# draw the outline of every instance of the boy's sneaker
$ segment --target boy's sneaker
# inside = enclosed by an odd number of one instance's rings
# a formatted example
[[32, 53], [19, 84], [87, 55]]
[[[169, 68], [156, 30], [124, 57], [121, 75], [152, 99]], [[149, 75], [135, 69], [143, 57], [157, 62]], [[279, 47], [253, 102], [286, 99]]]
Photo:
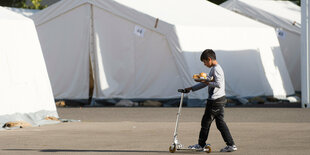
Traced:
[[198, 144], [194, 144], [196, 145], [191, 145], [187, 147], [190, 149], [191, 149], [199, 151], [203, 151], [205, 149], [203, 148]]
[[221, 152], [232, 152], [237, 150], [237, 149], [236, 145], [232, 145], [234, 146], [227, 146], [224, 148], [219, 151]]

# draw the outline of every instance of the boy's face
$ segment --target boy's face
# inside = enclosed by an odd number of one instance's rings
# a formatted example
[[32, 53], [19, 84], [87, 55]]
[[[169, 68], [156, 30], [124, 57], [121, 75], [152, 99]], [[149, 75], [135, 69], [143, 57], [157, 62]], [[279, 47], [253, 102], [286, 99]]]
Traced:
[[209, 56], [207, 60], [203, 59], [203, 61], [204, 65], [208, 67], [209, 68], [213, 67], [212, 66], [212, 60]]

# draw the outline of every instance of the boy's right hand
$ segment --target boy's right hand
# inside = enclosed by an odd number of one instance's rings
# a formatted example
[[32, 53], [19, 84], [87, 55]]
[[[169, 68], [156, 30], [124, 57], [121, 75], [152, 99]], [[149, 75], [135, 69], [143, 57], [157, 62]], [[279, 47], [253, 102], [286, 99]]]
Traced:
[[186, 88], [184, 89], [178, 89], [178, 92], [184, 93], [188, 93], [193, 89], [189, 88]]

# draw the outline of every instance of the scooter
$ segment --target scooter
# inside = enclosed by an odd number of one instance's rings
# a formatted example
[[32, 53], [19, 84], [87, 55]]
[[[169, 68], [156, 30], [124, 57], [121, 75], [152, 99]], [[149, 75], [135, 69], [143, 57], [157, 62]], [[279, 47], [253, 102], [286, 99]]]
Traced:
[[179, 91], [181, 94], [181, 98], [177, 115], [176, 123], [174, 133], [173, 142], [171, 146], [169, 148], [169, 152], [172, 153], [176, 152], [178, 150], [185, 150], [189, 151], [200, 152], [205, 151], [203, 152], [210, 153], [211, 151], [211, 146], [212, 145], [208, 144], [202, 149], [204, 150], [199, 150], [188, 148], [184, 148], [182, 144], [179, 142], [178, 137], [178, 131], [179, 121], [181, 114], [182, 105], [183, 103], [184, 93], [187, 93], [187, 90], [183, 89], [178, 89], [178, 93]]

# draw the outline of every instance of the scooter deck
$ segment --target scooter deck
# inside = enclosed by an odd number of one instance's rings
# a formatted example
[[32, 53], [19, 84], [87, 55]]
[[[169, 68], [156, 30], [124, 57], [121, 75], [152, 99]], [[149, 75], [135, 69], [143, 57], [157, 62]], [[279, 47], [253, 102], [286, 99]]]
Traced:
[[186, 151], [199, 152], [203, 152], [210, 153], [211, 151], [211, 149], [198, 150], [196, 149], [184, 148], [180, 148], [176, 150], [179, 151]]
[[176, 151], [184, 151], [199, 152], [203, 152], [210, 153], [211, 151], [211, 147], [209, 144], [202, 150], [187, 148], [182, 148], [184, 147], [180, 148], [176, 148], [175, 150], [172, 150], [172, 148], [169, 148], [170, 152], [172, 153]]
[[196, 152], [203, 152], [203, 150], [192, 149], [188, 148], [178, 148], [180, 149], [176, 149], [179, 150], [191, 151]]

